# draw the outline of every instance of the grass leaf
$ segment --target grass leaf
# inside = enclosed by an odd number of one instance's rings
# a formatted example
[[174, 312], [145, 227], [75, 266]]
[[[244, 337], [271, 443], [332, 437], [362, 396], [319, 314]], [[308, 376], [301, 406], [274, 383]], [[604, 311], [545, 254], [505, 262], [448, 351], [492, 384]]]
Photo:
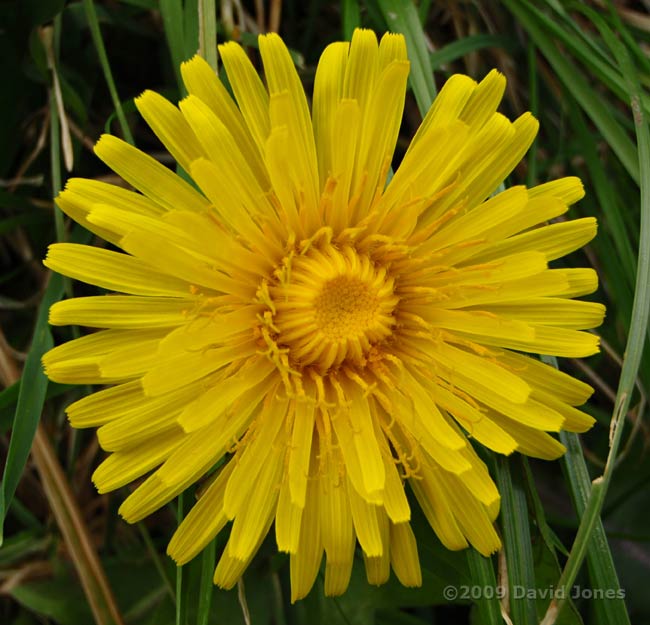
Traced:
[[528, 624], [537, 623], [535, 600], [525, 592], [523, 598], [519, 589], [536, 589], [528, 510], [526, 498], [525, 482], [522, 467], [515, 464], [521, 461], [498, 456], [496, 460], [496, 479], [502, 499], [500, 516], [507, 567], [510, 607], [510, 616], [514, 624]]
[[31, 346], [20, 382], [18, 399], [2, 482], [0, 489], [0, 545], [3, 537], [3, 526], [6, 514], [27, 461], [46, 396], [48, 381], [42, 370], [41, 358], [44, 353], [53, 347], [53, 341], [47, 320], [50, 306], [62, 297], [64, 288], [62, 275], [54, 274], [50, 280], [40, 305]]

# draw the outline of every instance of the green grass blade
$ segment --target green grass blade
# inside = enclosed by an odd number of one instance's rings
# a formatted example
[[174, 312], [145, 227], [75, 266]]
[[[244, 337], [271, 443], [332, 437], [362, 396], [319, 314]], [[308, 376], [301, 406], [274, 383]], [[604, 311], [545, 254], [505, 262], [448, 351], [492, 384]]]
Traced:
[[201, 558], [201, 576], [198, 599], [198, 608], [197, 625], [208, 625], [209, 621], [211, 604], [213, 593], [213, 576], [215, 567], [216, 547], [216, 539], [213, 539], [209, 545], [203, 550]]
[[620, 204], [615, 192], [615, 188], [611, 185], [609, 176], [603, 165], [598, 153], [598, 145], [589, 131], [581, 113], [577, 108], [577, 104], [571, 103], [569, 107], [569, 115], [572, 127], [576, 134], [581, 146], [581, 154], [584, 159], [595, 191], [599, 206], [603, 212], [616, 253], [624, 268], [625, 279], [631, 290], [633, 288], [636, 269], [635, 253], [631, 244], [631, 237], [627, 230]]
[[143, 522], [139, 522], [137, 525], [144, 543], [147, 551], [161, 579], [165, 591], [174, 603], [176, 599], [172, 581], [168, 575], [162, 562], [159, 554], [152, 540], [149, 532], [146, 526]]
[[94, 5], [93, 0], [83, 0], [85, 10], [91, 34], [100, 62], [109, 91], [122, 132], [125, 140], [131, 144], [135, 143], [131, 132], [118, 94], [102, 37], [97, 16]]
[[62, 275], [52, 275], [39, 307], [31, 348], [27, 357], [20, 384], [18, 399], [0, 493], [0, 545], [3, 537], [2, 525], [28, 458], [45, 399], [48, 382], [42, 370], [41, 356], [54, 345], [48, 322], [49, 307], [63, 296], [64, 286]]
[[409, 78], [420, 113], [424, 116], [430, 107], [436, 94], [436, 89], [430, 60], [424, 33], [417, 10], [411, 0], [378, 0], [379, 7], [391, 31], [401, 33], [405, 36], [411, 68]]
[[[594, 607], [599, 625], [629, 625], [630, 621], [621, 593], [620, 585], [602, 522], [598, 519], [593, 530], [587, 553], [587, 557], [590, 581], [593, 588], [611, 589], [615, 594], [615, 598], [603, 600], [594, 600]], [[584, 515], [585, 509], [591, 490], [591, 482], [579, 439], [576, 434], [565, 432], [560, 432], [560, 440], [568, 450], [562, 460], [565, 473], [571, 492], [576, 512], [579, 519]]]
[[482, 588], [482, 592], [480, 597], [476, 602], [479, 614], [479, 622], [483, 625], [502, 625], [503, 621], [501, 616], [499, 604], [500, 599], [503, 595], [504, 589], [497, 588], [497, 582], [492, 560], [483, 556], [473, 549], [468, 549], [466, 553], [467, 562], [469, 566], [471, 581], [472, 585], [476, 585]]
[[506, 36], [483, 33], [473, 35], [451, 42], [430, 54], [430, 62], [434, 71], [438, 69], [442, 66], [457, 60], [470, 53], [489, 48], [501, 48], [507, 50], [513, 47], [512, 39]]
[[614, 120], [609, 110], [598, 93], [592, 89], [583, 76], [583, 72], [559, 49], [556, 43], [539, 24], [527, 9], [530, 3], [511, 0], [504, 0], [504, 4], [521, 23], [550, 64], [566, 88], [593, 122], [634, 181], [639, 182], [639, 164], [634, 146], [624, 129]]
[[185, 59], [184, 18], [183, 5], [182, 0], [160, 0], [159, 7], [163, 22], [164, 29], [171, 57], [174, 72], [180, 92], [184, 94], [184, 88], [180, 71], [180, 65]]
[[[529, 81], [529, 109], [533, 116], [539, 117], [539, 85], [537, 67], [537, 52], [536, 47], [530, 41], [527, 48], [527, 54]], [[535, 185], [537, 181], [538, 153], [538, 138], [536, 137], [532, 144], [527, 157], [528, 170], [527, 173], [527, 186], [531, 187]]]
[[209, 64], [215, 71], [218, 71], [217, 58], [217, 33], [215, 0], [198, 0], [199, 36], [199, 53]]
[[534, 598], [525, 593], [521, 598], [521, 592], [515, 593], [519, 589], [535, 589], [535, 579], [528, 510], [526, 498], [526, 487], [522, 467], [515, 467], [513, 460], [499, 456], [496, 460], [496, 480], [502, 498], [500, 516], [507, 567], [510, 602], [510, 615], [512, 622], [518, 625], [526, 625], [536, 623], [536, 608]]
[[353, 31], [361, 25], [361, 18], [358, 0], [341, 0], [342, 27], [343, 37], [346, 41], [350, 41], [352, 36]]
[[426, 25], [427, 20], [431, 6], [433, 0], [419, 0], [418, 5], [418, 16], [423, 27]]

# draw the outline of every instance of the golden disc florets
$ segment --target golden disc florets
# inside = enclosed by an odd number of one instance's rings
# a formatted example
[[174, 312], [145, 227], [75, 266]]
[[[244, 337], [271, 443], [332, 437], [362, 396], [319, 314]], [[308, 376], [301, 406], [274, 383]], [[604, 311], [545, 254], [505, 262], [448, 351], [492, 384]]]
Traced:
[[276, 343], [288, 349], [289, 359], [293, 366], [313, 366], [320, 374], [344, 363], [362, 365], [370, 349], [390, 336], [395, 321], [393, 313], [398, 300], [394, 293], [394, 280], [383, 266], [378, 266], [366, 255], [358, 253], [349, 246], [337, 247], [329, 244], [320, 249], [312, 247], [306, 254], [297, 256], [291, 264], [291, 271], [286, 274], [283, 280], [269, 289], [274, 311], [273, 322], [277, 334]]

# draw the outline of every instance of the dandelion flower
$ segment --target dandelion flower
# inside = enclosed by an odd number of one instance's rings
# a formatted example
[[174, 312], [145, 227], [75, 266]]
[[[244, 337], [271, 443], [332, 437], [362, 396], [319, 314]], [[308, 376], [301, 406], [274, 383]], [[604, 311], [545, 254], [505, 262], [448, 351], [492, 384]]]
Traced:
[[119, 510], [127, 522], [137, 522], [201, 480], [200, 497], [174, 534], [167, 552], [180, 564], [189, 561], [231, 522], [229, 539], [215, 571], [214, 582], [227, 589], [235, 585], [273, 525], [278, 550], [289, 553], [293, 601], [309, 593], [325, 554], [325, 593], [339, 595], [348, 585], [357, 541], [362, 549], [369, 583], [382, 584], [392, 571], [405, 586], [419, 586], [421, 575], [406, 482], [441, 542], [451, 550], [472, 546], [486, 556], [501, 546], [493, 524], [499, 510], [499, 494], [473, 444], [504, 454], [516, 451], [544, 460], [558, 458], [565, 449], [549, 432], [587, 430], [594, 420], [576, 408], [593, 393], [589, 386], [525, 354], [585, 357], [598, 351], [598, 337], [585, 331], [602, 323], [603, 305], [572, 299], [595, 291], [598, 279], [592, 269], [548, 268], [550, 262], [586, 244], [597, 232], [593, 217], [548, 224], [584, 195], [579, 179], [565, 178], [528, 189], [521, 185], [493, 194], [529, 148], [539, 125], [529, 113], [512, 122], [497, 111], [506, 80], [494, 70], [478, 84], [463, 74], [451, 77], [435, 100], [392, 177], [393, 155], [401, 123], [409, 65], [403, 36], [356, 30], [351, 42], [328, 45], [318, 64], [311, 110], [286, 46], [275, 33], [259, 37], [266, 85], [236, 42], [219, 46], [234, 98], [199, 56], [181, 66], [188, 95], [177, 107], [149, 90], [136, 100], [139, 111], [194, 184], [114, 136], [104, 135], [94, 149], [100, 159], [139, 192], [92, 180], [72, 179], [56, 201], [66, 214], [124, 252], [69, 243], [51, 245], [45, 263], [50, 269], [113, 292], [59, 302], [50, 309], [52, 325], [78, 324], [99, 330], [54, 348], [42, 359], [50, 380], [107, 386], [67, 408], [73, 427], [96, 427], [100, 445], [110, 453], [92, 476], [100, 493], [138, 482]]

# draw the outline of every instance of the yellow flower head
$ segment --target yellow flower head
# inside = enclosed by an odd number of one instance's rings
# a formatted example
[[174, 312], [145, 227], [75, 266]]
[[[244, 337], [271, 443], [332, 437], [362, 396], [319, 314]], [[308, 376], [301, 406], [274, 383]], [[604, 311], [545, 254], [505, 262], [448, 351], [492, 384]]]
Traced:
[[357, 540], [363, 552], [369, 583], [382, 584], [392, 571], [408, 587], [422, 583], [405, 486], [407, 481], [436, 534], [450, 550], [472, 545], [485, 556], [501, 546], [493, 525], [499, 509], [499, 493], [469, 439], [505, 455], [516, 451], [539, 458], [558, 458], [565, 448], [547, 432], [587, 430], [594, 420], [575, 408], [589, 397], [593, 389], [521, 352], [582, 358], [598, 351], [598, 337], [582, 331], [602, 323], [602, 305], [570, 299], [596, 290], [597, 278], [591, 269], [549, 269], [548, 263], [586, 244], [597, 232], [594, 218], [546, 224], [584, 195], [579, 179], [567, 178], [528, 189], [520, 185], [491, 196], [529, 148], [538, 127], [529, 113], [512, 122], [497, 111], [506, 80], [494, 70], [479, 84], [459, 74], [445, 84], [390, 181], [409, 68], [403, 36], [356, 30], [351, 43], [333, 43], [324, 51], [317, 69], [311, 110], [286, 46], [274, 33], [259, 37], [266, 87], [240, 46], [231, 42], [219, 47], [235, 100], [199, 56], [181, 66], [189, 96], [177, 106], [148, 91], [135, 101], [145, 119], [196, 186], [116, 137], [103, 135], [95, 147], [96, 155], [140, 193], [92, 180], [72, 179], [56, 202], [69, 216], [126, 253], [67, 243], [51, 245], [45, 264], [55, 271], [118, 293], [71, 299], [51, 307], [52, 325], [79, 324], [101, 330], [52, 349], [43, 359], [47, 375], [57, 382], [109, 385], [67, 408], [74, 427], [98, 426], [99, 443], [111, 454], [92, 476], [101, 493], [145, 477], [119, 509], [129, 523], [140, 520], [207, 475], [200, 497], [171, 540], [168, 553], [180, 564], [192, 559], [231, 521], [230, 537], [215, 571], [214, 582], [228, 589], [237, 582], [273, 524], [279, 551], [289, 552], [293, 601], [309, 593], [325, 553], [325, 592], [332, 595], [346, 591]]

